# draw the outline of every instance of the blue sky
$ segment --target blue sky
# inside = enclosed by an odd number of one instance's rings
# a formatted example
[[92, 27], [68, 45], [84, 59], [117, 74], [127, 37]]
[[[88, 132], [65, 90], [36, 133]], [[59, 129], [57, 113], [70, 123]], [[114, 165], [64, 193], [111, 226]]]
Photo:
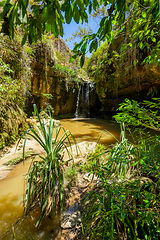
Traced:
[[[70, 24], [65, 24], [64, 27], [64, 34], [63, 38], [64, 42], [65, 40], [70, 38], [73, 32], [76, 32], [74, 31], [78, 30], [78, 26], [83, 27], [87, 27], [84, 22], [84, 24], [78, 24], [74, 21], [72, 20]], [[94, 32], [96, 32], [99, 26], [97, 25], [96, 21], [91, 18], [89, 18], [87, 25], [89, 25], [93, 31]], [[66, 43], [68, 47], [72, 50], [74, 47], [74, 42], [75, 42], [79, 43], [81, 39], [79, 38], [77, 38], [72, 41], [73, 42], [67, 41]], [[89, 50], [86, 55], [89, 57], [90, 55]]]
[[[102, 17], [96, 17], [96, 20], [92, 19], [94, 18], [88, 15], [88, 23], [81, 24], [77, 24], [73, 19], [70, 24], [65, 24], [64, 27], [64, 33], [63, 40], [69, 39], [72, 35], [72, 33], [78, 30], [78, 26], [82, 27], [86, 27], [87, 29], [88, 25], [89, 25], [93, 32], [94, 33], [96, 33], [99, 27], [98, 23], [99, 25], [101, 18]], [[74, 48], [74, 43], [76, 42], [78, 43], [82, 40], [79, 38], [77, 38], [72, 41], [73, 42], [67, 41], [66, 43], [71, 50]], [[108, 4], [105, 8], [108, 9], [111, 5], [112, 4]], [[88, 51], [86, 55], [89, 57], [91, 55]], [[102, 6], [103, 8], [103, 5]]]

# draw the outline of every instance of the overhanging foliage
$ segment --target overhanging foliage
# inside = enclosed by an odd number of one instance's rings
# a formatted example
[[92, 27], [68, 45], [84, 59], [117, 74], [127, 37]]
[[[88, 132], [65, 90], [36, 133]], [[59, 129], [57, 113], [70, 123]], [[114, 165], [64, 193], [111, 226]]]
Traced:
[[[7, 34], [12, 38], [14, 37], [14, 32], [17, 27], [21, 27], [24, 33], [22, 41], [23, 45], [27, 39], [31, 43], [42, 37], [43, 32], [51, 32], [55, 37], [62, 36], [64, 32], [63, 25], [65, 23], [69, 24], [73, 20], [77, 23], [88, 22], [88, 14], [94, 11], [102, 5], [107, 6], [108, 10], [108, 15], [104, 16], [101, 21], [97, 33], [86, 35], [80, 43], [75, 46], [74, 51], [75, 57], [73, 57], [71, 61], [73, 61], [77, 56], [81, 55], [81, 67], [84, 63], [86, 50], [88, 44], [90, 44], [89, 51], [92, 52], [98, 48], [100, 42], [105, 40], [112, 41], [114, 37], [115, 28], [120, 33], [125, 31], [126, 23], [128, 20], [133, 22], [134, 26], [133, 28], [135, 32], [134, 39], [139, 37], [141, 50], [145, 45], [147, 37], [152, 42], [157, 44], [156, 49], [153, 53], [154, 58], [156, 59], [158, 54], [156, 51], [159, 47], [160, 43], [156, 36], [158, 36], [159, 14], [158, 0], [143, 0], [139, 1], [135, 0], [93, 0], [77, 0], [71, 1], [67, 0], [63, 1], [47, 0], [39, 1], [19, 0], [17, 1], [5, 0], [0, 3], [0, 7], [4, 7], [0, 15], [0, 21], [3, 21], [3, 32]], [[130, 13], [133, 13], [131, 20], [130, 17]], [[151, 61], [149, 57], [147, 61]]]

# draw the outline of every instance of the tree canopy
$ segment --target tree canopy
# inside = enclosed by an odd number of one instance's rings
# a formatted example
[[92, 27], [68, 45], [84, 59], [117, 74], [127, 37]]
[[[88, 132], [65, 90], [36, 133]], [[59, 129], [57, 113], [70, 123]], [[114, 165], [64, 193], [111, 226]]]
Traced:
[[159, 54], [159, 49], [160, 45], [159, 36], [159, 6], [157, 0], [72, 0], [64, 0], [62, 1], [56, 0], [4, 0], [0, 4], [2, 10], [0, 14], [0, 21], [3, 21], [2, 31], [13, 39], [14, 35], [15, 29], [20, 27], [23, 31], [23, 35], [22, 44], [24, 44], [28, 38], [29, 43], [34, 42], [41, 38], [43, 34], [51, 32], [56, 37], [63, 36], [64, 30], [63, 24], [67, 23], [68, 24], [73, 20], [78, 23], [88, 22], [88, 15], [103, 5], [107, 7], [107, 14], [101, 19], [98, 31], [95, 33], [85, 35], [81, 42], [75, 46], [73, 51], [75, 55], [71, 58], [72, 62], [78, 55], [81, 56], [81, 66], [84, 62], [87, 45], [90, 44], [89, 50], [91, 53], [97, 49], [100, 42], [106, 40], [109, 42], [113, 40], [116, 35], [125, 31], [127, 21], [135, 24], [132, 27], [131, 31], [135, 31], [133, 42], [139, 40], [142, 49], [146, 46], [146, 42], [151, 42], [156, 43], [156, 49], [153, 54], [155, 59]]

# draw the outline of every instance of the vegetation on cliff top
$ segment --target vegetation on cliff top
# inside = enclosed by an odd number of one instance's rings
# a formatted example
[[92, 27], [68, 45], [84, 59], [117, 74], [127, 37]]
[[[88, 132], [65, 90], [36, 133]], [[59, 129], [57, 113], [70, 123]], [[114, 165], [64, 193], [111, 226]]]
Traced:
[[[133, 25], [132, 28], [134, 32], [133, 37], [133, 44], [136, 39], [139, 38], [139, 44], [140, 48], [149, 47], [147, 43], [148, 39], [152, 45], [157, 41], [155, 36], [158, 36], [159, 10], [159, 5], [157, 0], [140, 0], [142, 1], [130, 0], [127, 1], [123, 0], [102, 0], [100, 1], [96, 0], [92, 2], [91, 0], [81, 1], [50, 1], [46, 0], [33, 2], [35, 1], [22, 0], [14, 1], [9, 0], [7, 1], [3, 0], [1, 4], [2, 8], [2, 12], [0, 15], [0, 20], [4, 21], [2, 26], [3, 32], [7, 34], [13, 39], [16, 27], [21, 27], [24, 33], [22, 41], [23, 45], [28, 38], [30, 43], [35, 42], [42, 37], [45, 31], [50, 32], [55, 36], [53, 37], [63, 36], [64, 29], [63, 28], [63, 24], [65, 23], [69, 24], [73, 18], [76, 23], [83, 22], [88, 22], [88, 16], [93, 12], [103, 5], [107, 8], [107, 14], [101, 19], [97, 33], [92, 33], [84, 36], [81, 42], [75, 46], [73, 61], [77, 56], [81, 56], [81, 65], [84, 64], [86, 49], [88, 44], [90, 44], [89, 51], [92, 52], [97, 49], [101, 41], [107, 41], [111, 42], [114, 38], [115, 26], [117, 32], [120, 34], [125, 34], [127, 23], [132, 21]], [[146, 58], [146, 61], [158, 61], [157, 50], [159, 51], [159, 47], [155, 46], [149, 58]]]
[[132, 1], [130, 8], [126, 13], [125, 23], [120, 28], [115, 24], [113, 27], [114, 31], [112, 31], [113, 37], [113, 41], [109, 42], [108, 39], [94, 52], [87, 62], [87, 70], [89, 74], [96, 82], [97, 92], [102, 102], [106, 97], [106, 96], [110, 91], [114, 96], [118, 95], [118, 90], [126, 88], [132, 85], [138, 90], [140, 91], [143, 86], [144, 89], [144, 83], [150, 85], [150, 89], [148, 86], [148, 94], [152, 95], [158, 91], [157, 86], [159, 83], [160, 76], [159, 72], [160, 46], [159, 23], [158, 16], [159, 14], [157, 1], [139, 1]]
[[[37, 53], [39, 52], [39, 56], [41, 57], [41, 52], [43, 48], [45, 57], [43, 65], [47, 71], [47, 66], [50, 66], [55, 71], [55, 75], [64, 78], [66, 82], [69, 81], [78, 81], [82, 78], [88, 78], [84, 70], [80, 68], [78, 59], [74, 64], [69, 64], [69, 60], [71, 56], [71, 52], [67, 52], [64, 45], [63, 49], [64, 52], [59, 51], [55, 46], [55, 41], [59, 41], [51, 36], [44, 35], [42, 41], [37, 41], [37, 43], [32, 44], [32, 46], [27, 43], [21, 47], [21, 34], [19, 33], [16, 34], [14, 39], [10, 40], [8, 37], [1, 33], [0, 44], [0, 99], [4, 102], [13, 102], [23, 108], [26, 100], [31, 93], [31, 83], [33, 76], [33, 71]], [[63, 45], [66, 44], [61, 40]], [[47, 74], [46, 76], [46, 82], [47, 80]], [[41, 61], [40, 57], [38, 60]]]
[[[0, 33], [0, 101], [1, 105], [0, 110], [0, 148], [2, 148], [10, 143], [15, 141], [18, 136], [25, 128], [25, 117], [24, 113], [20, 112], [19, 107], [26, 110], [27, 102], [33, 93], [32, 92], [31, 85], [33, 84], [35, 71], [34, 66], [36, 62], [36, 58], [37, 52], [39, 57], [38, 61], [42, 61], [42, 65], [44, 68], [44, 80], [47, 84], [48, 78], [47, 74], [48, 68], [53, 69], [52, 74], [53, 74], [52, 79], [54, 79], [55, 75], [64, 80], [64, 85], [71, 81], [79, 81], [79, 78], [83, 78], [86, 74], [83, 70], [78, 67], [78, 59], [76, 64], [72, 64], [72, 69], [69, 63], [69, 59], [72, 53], [66, 52], [63, 54], [54, 47], [55, 39], [53, 39], [53, 36], [43, 36], [42, 41], [37, 41], [37, 43], [32, 44], [32, 46], [27, 43], [21, 47], [21, 41], [22, 35], [17, 32], [14, 39], [10, 40], [8, 36], [6, 36], [2, 33]], [[52, 94], [48, 93], [41, 89], [40, 93], [43, 98], [48, 102], [49, 97], [53, 98]], [[44, 58], [43, 60], [42, 53], [42, 48], [44, 53]], [[43, 75], [42, 68], [41, 70], [41, 76]], [[51, 105], [49, 107], [54, 111]], [[65, 46], [64, 49], [65, 52]]]
[[[81, 67], [84, 63], [85, 59], [85, 54], [87, 50], [87, 45], [90, 44], [89, 51], [94, 52], [101, 44], [101, 42], [107, 40], [107, 44], [101, 45], [101, 47], [105, 52], [104, 56], [96, 58], [96, 64], [92, 64], [92, 60], [89, 61], [88, 70], [97, 82], [97, 90], [101, 99], [105, 98], [107, 89], [113, 87], [112, 81], [116, 89], [120, 89], [130, 85], [130, 76], [136, 84], [139, 83], [139, 69], [142, 69], [141, 74], [141, 79], [146, 73], [144, 63], [154, 64], [158, 65], [158, 61], [160, 54], [159, 25], [159, 8], [157, 0], [137, 1], [133, 0], [125, 1], [118, 0], [102, 1], [94, 1], [93, 4], [90, 0], [82, 2], [74, 1], [71, 3], [67, 1], [62, 2], [56, 1], [56, 5], [51, 1], [40, 1], [35, 3], [34, 1], [5, 1], [1, 2], [2, 10], [0, 18], [3, 22], [2, 27], [2, 31], [10, 36], [13, 39], [15, 30], [20, 26], [23, 33], [22, 45], [28, 40], [31, 43], [43, 38], [44, 31], [51, 32], [56, 37], [59, 35], [63, 36], [63, 25], [65, 22], [69, 24], [72, 19], [77, 23], [81, 21], [88, 21], [89, 14], [94, 15], [101, 7], [105, 10], [102, 16], [97, 33], [92, 33], [85, 35], [80, 43], [76, 45], [73, 51], [74, 54], [69, 61], [72, 62], [79, 56], [81, 56], [80, 61]], [[60, 69], [60, 74], [67, 76], [70, 70], [66, 72], [66, 66], [62, 66], [63, 64], [54, 66], [56, 71]], [[148, 74], [148, 78], [152, 77], [153, 70]], [[156, 89], [151, 89], [151, 92], [156, 91]], [[53, 12], [53, 19], [50, 17]], [[93, 67], [98, 65], [95, 70]], [[19, 14], [22, 10], [23, 14]]]

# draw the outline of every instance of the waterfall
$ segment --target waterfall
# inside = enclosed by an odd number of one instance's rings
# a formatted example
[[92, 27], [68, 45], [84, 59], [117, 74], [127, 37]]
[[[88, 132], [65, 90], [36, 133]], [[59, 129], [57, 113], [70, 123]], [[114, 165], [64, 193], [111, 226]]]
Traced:
[[94, 89], [94, 84], [92, 82], [88, 81], [89, 82], [84, 82], [80, 83], [79, 88], [78, 94], [77, 97], [76, 109], [75, 114], [75, 118], [81, 117], [85, 117], [89, 118], [90, 116], [90, 91]]
[[90, 113], [90, 111], [89, 106], [90, 108], [89, 102], [90, 104], [89, 97], [90, 86], [91, 85], [87, 84], [86, 89], [85, 99], [86, 105], [86, 116], [89, 117]]
[[78, 118], [79, 108], [79, 104], [80, 98], [81, 86], [82, 86], [80, 83], [80, 85], [77, 97], [76, 109], [75, 114], [75, 118]]

